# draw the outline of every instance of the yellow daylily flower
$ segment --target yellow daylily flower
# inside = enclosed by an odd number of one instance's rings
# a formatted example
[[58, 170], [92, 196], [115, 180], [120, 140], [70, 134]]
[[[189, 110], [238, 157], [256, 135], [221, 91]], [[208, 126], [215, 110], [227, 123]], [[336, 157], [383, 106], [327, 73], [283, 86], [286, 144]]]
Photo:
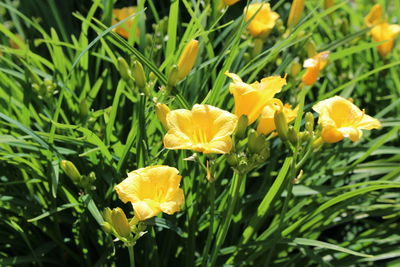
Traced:
[[239, 76], [233, 73], [226, 72], [225, 74], [233, 80], [233, 81], [229, 86], [230, 93], [233, 94], [235, 102], [235, 114], [239, 117], [242, 115], [247, 115], [249, 125], [255, 121], [259, 116], [261, 114], [262, 110], [269, 101], [272, 100], [276, 93], [280, 92], [283, 86], [286, 85], [286, 77], [282, 78], [279, 76], [272, 76], [264, 78], [259, 82], [255, 82], [251, 84], [244, 83]]
[[362, 111], [350, 101], [340, 96], [335, 96], [322, 101], [313, 106], [313, 110], [320, 114], [318, 122], [322, 127], [322, 131], [321, 136], [324, 141], [330, 143], [334, 143], [340, 141], [345, 138], [349, 138], [353, 141], [356, 141], [360, 139], [362, 135], [362, 129], [368, 129], [366, 130], [376, 129], [381, 127], [380, 121], [366, 114], [364, 110]]
[[251, 20], [247, 28], [251, 35], [255, 37], [266, 37], [275, 25], [276, 21], [279, 17], [278, 13], [272, 11], [269, 3], [255, 3], [250, 5], [244, 10], [245, 22]]
[[188, 149], [206, 153], [218, 153], [220, 154], [229, 153], [232, 147], [232, 141], [230, 136], [234, 131], [236, 127], [238, 119], [235, 115], [221, 109], [208, 105], [199, 105], [197, 104], [193, 106], [192, 110], [181, 109], [170, 111], [167, 115], [168, 132], [164, 137], [164, 146], [169, 149]]
[[222, 2], [226, 5], [230, 5], [228, 6], [233, 5], [236, 3], [240, 1], [241, 0], [222, 0]]
[[305, 2], [305, 0], [293, 0], [292, 3], [289, 15], [287, 24], [289, 29], [296, 25], [300, 21], [302, 14], [304, 10]]
[[158, 213], [163, 212], [171, 215], [180, 210], [181, 207], [184, 202], [184, 197], [183, 190], [179, 187], [182, 176], [179, 175], [179, 171], [175, 168], [162, 165], [158, 165], [139, 169], [128, 173], [128, 177], [114, 187], [119, 197], [124, 203], [131, 202], [134, 210], [134, 216], [141, 221], [148, 219], [157, 215]]
[[328, 61], [328, 57], [330, 53], [329, 51], [324, 51], [319, 53], [313, 57], [306, 60], [305, 61], [303, 67], [307, 68], [306, 72], [305, 73], [302, 77], [302, 82], [307, 85], [313, 85], [318, 79], [320, 71], [325, 67]]
[[275, 121], [274, 120], [274, 115], [277, 110], [282, 110], [282, 111], [285, 116], [286, 120], [288, 123], [292, 121], [296, 118], [298, 110], [298, 107], [294, 108], [296, 109], [291, 109], [291, 105], [287, 104], [283, 105], [283, 103], [278, 99], [274, 99], [271, 101], [265, 106], [262, 112], [257, 129], [258, 133], [267, 135], [276, 129]]
[[[129, 6], [131, 7], [127, 7], [119, 9], [113, 9], [112, 14], [113, 12], [112, 25], [113, 25], [137, 12], [137, 7], [135, 6]], [[129, 39], [129, 36], [131, 32], [131, 30], [134, 25], [135, 16], [124, 23], [117, 27], [112, 30], [114, 31], [126, 39]], [[136, 36], [140, 36], [140, 32], [139, 28], [137, 28], [135, 34], [136, 32]]]
[[383, 10], [381, 5], [379, 4], [375, 4], [371, 9], [367, 16], [364, 19], [364, 23], [369, 27], [376, 25], [382, 22], [383, 20]]
[[379, 53], [383, 58], [387, 56], [391, 51], [393, 48], [395, 39], [399, 35], [400, 31], [400, 25], [394, 24], [382, 23], [375, 26], [374, 26], [370, 32], [374, 41], [377, 42], [386, 40], [386, 42], [381, 44], [377, 47]]

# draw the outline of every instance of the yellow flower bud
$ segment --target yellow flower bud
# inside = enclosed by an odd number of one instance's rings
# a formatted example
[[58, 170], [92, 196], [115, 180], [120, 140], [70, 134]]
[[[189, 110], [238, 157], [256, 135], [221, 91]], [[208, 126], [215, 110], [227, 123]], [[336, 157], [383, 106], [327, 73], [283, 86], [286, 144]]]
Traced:
[[305, 120], [306, 122], [305, 126], [307, 131], [310, 132], [312, 132], [314, 127], [314, 117], [312, 113], [311, 112], [307, 112], [305, 116]]
[[62, 160], [61, 162], [61, 166], [64, 171], [71, 180], [75, 182], [79, 182], [81, 178], [81, 175], [75, 165], [70, 161], [66, 160]]
[[332, 7], [335, 3], [334, 4], [335, 0], [324, 0], [324, 9], [328, 9]]
[[129, 236], [131, 231], [130, 228], [129, 223], [126, 216], [124, 212], [120, 207], [113, 209], [111, 212], [111, 216], [112, 224], [117, 233], [122, 237], [127, 237]]
[[241, 0], [222, 0], [222, 1], [225, 5], [229, 5], [229, 6], [234, 4], [240, 1]]
[[295, 26], [300, 20], [304, 9], [305, 1], [306, 0], [293, 0], [289, 15], [288, 20], [288, 27], [289, 29]]
[[162, 124], [165, 129], [168, 130], [168, 126], [166, 118], [167, 115], [170, 111], [169, 107], [166, 104], [158, 103], [156, 105], [156, 114], [158, 118]]
[[113, 230], [112, 226], [111, 224], [107, 222], [103, 222], [101, 225], [103, 229], [106, 233], [111, 234]]
[[292, 63], [290, 67], [290, 74], [292, 77], [296, 77], [300, 72], [302, 68], [301, 64], [298, 62], [296, 61]]
[[120, 57], [118, 59], [118, 69], [120, 73], [122, 78], [127, 82], [131, 80], [131, 71], [128, 64], [124, 58]]
[[102, 216], [104, 220], [105, 221], [111, 224], [112, 222], [111, 218], [111, 214], [112, 210], [109, 207], [105, 208], [102, 212]]
[[179, 59], [178, 64], [178, 79], [181, 80], [187, 76], [193, 67], [196, 61], [199, 47], [198, 41], [193, 39], [187, 44], [182, 54]]
[[316, 45], [314, 41], [310, 40], [308, 40], [308, 43], [307, 41], [306, 46], [307, 54], [309, 58], [313, 57], [317, 54]]

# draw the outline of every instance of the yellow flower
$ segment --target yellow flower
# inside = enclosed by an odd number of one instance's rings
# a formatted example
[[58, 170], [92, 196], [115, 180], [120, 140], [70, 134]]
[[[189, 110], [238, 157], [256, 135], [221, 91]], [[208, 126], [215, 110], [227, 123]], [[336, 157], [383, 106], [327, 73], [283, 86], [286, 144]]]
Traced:
[[383, 11], [381, 5], [377, 4], [375, 4], [371, 9], [367, 16], [364, 19], [365, 24], [369, 27], [376, 25], [382, 22], [383, 21], [382, 16], [383, 18]]
[[244, 11], [245, 21], [251, 20], [247, 28], [251, 35], [255, 37], [265, 37], [272, 29], [275, 25], [276, 21], [279, 17], [277, 13], [272, 11], [269, 3], [256, 3], [248, 6]]
[[384, 58], [391, 52], [394, 44], [394, 41], [400, 32], [400, 25], [394, 24], [382, 23], [373, 27], [371, 31], [370, 32], [374, 41], [377, 42], [382, 41], [386, 41], [387, 42], [381, 44], [377, 46], [379, 54]]
[[192, 110], [181, 109], [170, 111], [167, 116], [168, 131], [164, 138], [164, 146], [169, 149], [188, 149], [206, 153], [221, 153], [219, 154], [229, 153], [232, 147], [232, 141], [230, 135], [234, 132], [238, 120], [236, 116], [224, 110], [208, 105], [199, 105], [197, 104], [193, 106]]
[[247, 115], [249, 125], [255, 121], [258, 118], [266, 104], [273, 98], [276, 93], [280, 92], [283, 86], [286, 85], [286, 79], [279, 76], [272, 76], [264, 78], [259, 82], [255, 82], [251, 84], [244, 83], [238, 75], [232, 73], [226, 72], [225, 74], [230, 77], [233, 81], [229, 86], [230, 93], [233, 94], [235, 102], [235, 114], [239, 117], [242, 115]]
[[[137, 7], [135, 6], [129, 6], [131, 7], [127, 7], [119, 9], [113, 9], [113, 13], [112, 24], [113, 25], [137, 12]], [[112, 30], [127, 39], [129, 39], [129, 36], [132, 31], [131, 30], [134, 25], [135, 16], [124, 23], [117, 27]], [[140, 32], [138, 27], [136, 30], [136, 36], [140, 35]]]
[[293, 0], [290, 11], [288, 19], [288, 24], [287, 22], [288, 28], [292, 28], [294, 26], [300, 21], [303, 11], [304, 10], [305, 0]]
[[330, 53], [329, 51], [326, 51], [319, 53], [312, 58], [305, 60], [303, 67], [307, 68], [307, 69], [305, 73], [302, 77], [302, 82], [307, 85], [313, 85], [318, 79], [319, 74], [321, 70], [325, 67], [328, 61], [328, 57]]
[[128, 177], [114, 187], [119, 197], [124, 203], [131, 202], [133, 206], [135, 217], [142, 221], [148, 219], [157, 215], [158, 213], [163, 212], [171, 215], [180, 210], [181, 206], [184, 202], [184, 197], [183, 190], [179, 187], [182, 176], [181, 178], [177, 169], [169, 166], [158, 165], [139, 169], [128, 173]]
[[229, 5], [229, 6], [234, 4], [240, 1], [241, 0], [222, 0], [225, 5]]
[[276, 126], [274, 120], [274, 115], [277, 110], [282, 110], [282, 111], [285, 116], [286, 120], [288, 123], [292, 121], [296, 118], [298, 110], [298, 107], [294, 108], [296, 109], [291, 109], [291, 105], [287, 104], [283, 105], [283, 103], [278, 99], [274, 99], [271, 101], [265, 106], [262, 112], [259, 123], [257, 128], [257, 132], [266, 135], [270, 133], [276, 129]]
[[364, 110], [362, 111], [350, 101], [339, 96], [336, 96], [322, 101], [313, 106], [313, 110], [320, 114], [318, 122], [322, 127], [321, 137], [325, 142], [332, 143], [338, 142], [346, 137], [350, 138], [352, 141], [356, 141], [360, 139], [362, 135], [361, 129], [365, 129], [369, 130], [379, 128], [381, 127], [380, 121], [370, 116], [366, 115]]

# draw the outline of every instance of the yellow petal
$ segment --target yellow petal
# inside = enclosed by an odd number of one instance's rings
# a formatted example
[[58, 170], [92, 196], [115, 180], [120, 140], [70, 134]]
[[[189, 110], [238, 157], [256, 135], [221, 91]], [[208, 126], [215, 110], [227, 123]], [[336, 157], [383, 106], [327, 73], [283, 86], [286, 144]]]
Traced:
[[335, 127], [332, 127], [328, 126], [330, 127], [325, 127], [322, 129], [321, 136], [323, 140], [324, 141], [328, 143], [334, 143], [343, 140], [344, 138], [343, 134], [336, 129]]
[[223, 0], [223, 3], [226, 5], [232, 5], [240, 1], [241, 0]]
[[134, 211], [134, 216], [141, 221], [151, 218], [157, 215], [162, 210], [158, 207], [156, 207], [155, 203], [151, 201], [138, 201], [140, 202], [132, 203], [132, 204]]
[[381, 124], [380, 121], [368, 115], [364, 115], [361, 121], [357, 124], [358, 128], [363, 129], [369, 130], [373, 129], [377, 129], [381, 128]]

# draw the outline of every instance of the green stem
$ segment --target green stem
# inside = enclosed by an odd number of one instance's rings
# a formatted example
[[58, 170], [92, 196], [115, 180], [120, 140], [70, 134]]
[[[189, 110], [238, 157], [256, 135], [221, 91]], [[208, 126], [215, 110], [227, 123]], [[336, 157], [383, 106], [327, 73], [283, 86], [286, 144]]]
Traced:
[[203, 257], [202, 266], [205, 267], [207, 263], [208, 255], [211, 244], [212, 239], [214, 230], [214, 225], [215, 201], [215, 187], [214, 183], [210, 183], [210, 222], [208, 234], [205, 247], [203, 251]]
[[239, 173], [235, 172], [234, 171], [233, 180], [230, 189], [229, 194], [230, 192], [230, 197], [227, 211], [222, 225], [219, 230], [217, 234], [217, 238], [215, 247], [212, 253], [210, 260], [210, 265], [208, 266], [215, 266], [215, 263], [218, 256], [218, 253], [225, 240], [228, 231], [232, 218], [233, 212], [237, 202], [240, 188], [241, 182], [245, 180], [243, 176], [242, 178]]
[[130, 261], [130, 265], [131, 267], [135, 267], [134, 252], [133, 246], [131, 244], [129, 247], [128, 245], [128, 249]]

